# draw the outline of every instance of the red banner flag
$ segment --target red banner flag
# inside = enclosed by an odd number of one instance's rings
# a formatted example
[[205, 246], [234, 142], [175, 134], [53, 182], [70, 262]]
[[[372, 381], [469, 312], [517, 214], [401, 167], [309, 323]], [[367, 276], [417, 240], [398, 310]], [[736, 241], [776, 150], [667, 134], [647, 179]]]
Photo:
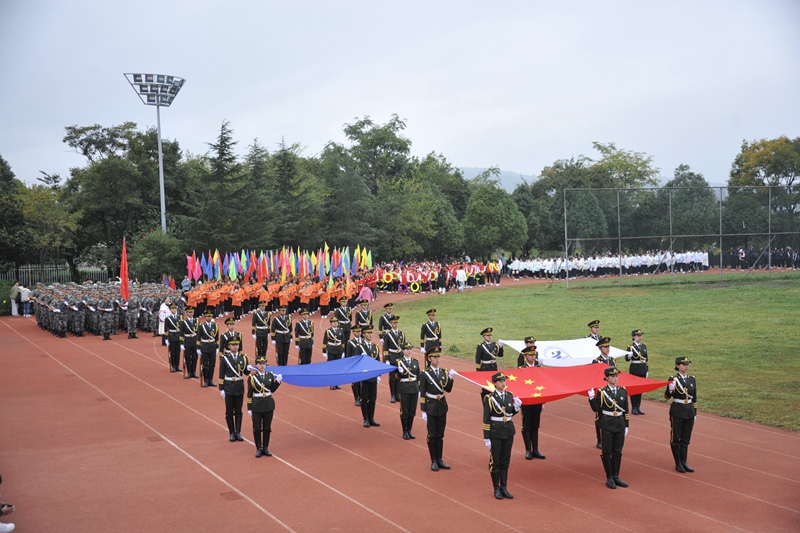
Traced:
[[[522, 404], [540, 404], [560, 399], [577, 394], [587, 395], [588, 389], [605, 386], [604, 370], [608, 366], [601, 363], [570, 367], [533, 367], [503, 370], [507, 378], [507, 389], [522, 400]], [[619, 378], [619, 385], [625, 387], [630, 395], [640, 394], [667, 386], [669, 382], [641, 378], [622, 371]], [[476, 371], [474, 372], [458, 372], [458, 375], [490, 391], [494, 390], [491, 378], [495, 371]]]
[[126, 302], [129, 298], [129, 284], [128, 265], [126, 247], [126, 240], [123, 236], [122, 254], [120, 268], [120, 295]]

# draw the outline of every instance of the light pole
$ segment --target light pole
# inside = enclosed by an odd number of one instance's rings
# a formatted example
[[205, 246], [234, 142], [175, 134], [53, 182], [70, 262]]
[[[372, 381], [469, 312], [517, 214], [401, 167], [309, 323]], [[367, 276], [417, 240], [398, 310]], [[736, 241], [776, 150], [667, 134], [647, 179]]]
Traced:
[[145, 105], [157, 106], [157, 128], [158, 150], [160, 193], [161, 224], [163, 233], [166, 233], [166, 216], [162, 145], [161, 138], [160, 107], [169, 107], [185, 82], [185, 79], [173, 76], [158, 74], [132, 73], [123, 74]]

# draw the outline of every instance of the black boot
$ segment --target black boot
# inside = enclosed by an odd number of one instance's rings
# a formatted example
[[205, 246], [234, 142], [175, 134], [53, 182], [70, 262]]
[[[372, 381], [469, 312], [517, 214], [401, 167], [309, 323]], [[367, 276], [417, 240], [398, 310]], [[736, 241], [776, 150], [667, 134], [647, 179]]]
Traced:
[[407, 420], [405, 417], [401, 417], [401, 422], [403, 433], [403, 439], [406, 440], [410, 440], [410, 437], [408, 431]]
[[613, 479], [616, 486], [624, 488], [628, 488], [628, 484], [619, 478], [619, 474], [621, 463], [621, 455], [612, 455], [612, 469]]
[[545, 459], [545, 456], [539, 452], [538, 447], [538, 429], [531, 434], [531, 439], [532, 457], [543, 460]]
[[412, 417], [408, 417], [407, 422], [407, 432], [409, 439], [416, 439], [416, 438], [411, 432], [411, 431], [413, 424], [414, 418]]
[[494, 489], [494, 497], [499, 500], [503, 500], [503, 495], [500, 489], [500, 478], [499, 473], [492, 471], [491, 476]]
[[681, 445], [680, 448], [680, 461], [685, 471], [691, 473], [695, 471], [687, 464], [688, 446]]
[[606, 477], [606, 486], [610, 489], [616, 489], [616, 485], [613, 478], [611, 459], [611, 456], [601, 455], [602, 460]]
[[255, 445], [257, 449], [255, 456], [256, 458], [260, 458], [263, 454], [262, 445], [262, 436], [261, 432], [254, 431], [253, 433]]
[[269, 430], [264, 432], [263, 433], [263, 440], [262, 447], [263, 455], [271, 458], [273, 454], [268, 449], [270, 441], [271, 431]]
[[601, 434], [599, 426], [596, 425], [596, 440], [597, 438], [596, 448], [601, 449], [602, 449], [601, 438]]
[[439, 438], [437, 441], [437, 462], [440, 469], [449, 470], [452, 468], [442, 460], [443, 456], [443, 438]]
[[677, 445], [672, 445], [671, 447], [674, 460], [675, 460], [675, 468], [677, 472], [681, 473], [685, 473], [686, 471], [682, 463], [680, 452], [680, 447]]
[[437, 459], [437, 450], [436, 441], [429, 438], [427, 443], [431, 460], [431, 471], [438, 471], [439, 467]]
[[500, 471], [500, 491], [503, 497], [507, 499], [512, 499], [515, 497], [508, 492], [507, 487], [507, 479], [508, 471], [509, 470], [505, 469]]
[[531, 442], [531, 438], [528, 432], [524, 431], [522, 434], [524, 443], [525, 451], [525, 460], [533, 460], [533, 448]]

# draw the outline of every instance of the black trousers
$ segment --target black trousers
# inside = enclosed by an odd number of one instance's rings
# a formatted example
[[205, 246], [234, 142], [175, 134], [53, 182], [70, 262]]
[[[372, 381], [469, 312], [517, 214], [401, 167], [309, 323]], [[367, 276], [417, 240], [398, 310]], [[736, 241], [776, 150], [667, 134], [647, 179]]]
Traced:
[[226, 422], [230, 433], [241, 433], [242, 417], [243, 395], [225, 395], [225, 405], [226, 409], [225, 416]]
[[489, 468], [494, 480], [496, 475], [498, 482], [505, 487], [505, 481], [509, 467], [514, 438], [513, 435], [505, 439], [495, 438], [490, 438], [491, 446]]
[[312, 357], [312, 348], [299, 348], [299, 364], [310, 364]]
[[276, 342], [276, 357], [278, 366], [288, 366], [288, 355], [290, 343], [288, 342]]
[[261, 412], [253, 412], [252, 417], [254, 440], [257, 448], [262, 448], [267, 449], [270, 441], [271, 427], [274, 414], [274, 409], [273, 411]]
[[366, 420], [374, 420], [375, 409], [377, 396], [377, 380], [368, 380], [366, 381], [360, 382], [360, 396], [362, 416]]

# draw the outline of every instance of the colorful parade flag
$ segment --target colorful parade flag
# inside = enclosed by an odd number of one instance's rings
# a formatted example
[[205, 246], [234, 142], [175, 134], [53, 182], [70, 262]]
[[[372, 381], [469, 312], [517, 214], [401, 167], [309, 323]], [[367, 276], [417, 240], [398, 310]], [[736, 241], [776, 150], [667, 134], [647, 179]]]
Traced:
[[[596, 341], [590, 338], [580, 338], [569, 340], [536, 340], [536, 348], [539, 353], [539, 360], [543, 365], [557, 367], [577, 366], [591, 364], [594, 359], [600, 355], [599, 350], [596, 346]], [[525, 348], [524, 341], [500, 339], [505, 345], [518, 352]], [[630, 353], [624, 350], [611, 346], [609, 352], [610, 357], [617, 358]]]
[[280, 366], [267, 367], [267, 370], [276, 374], [282, 374], [284, 382], [292, 385], [304, 387], [326, 387], [353, 383], [377, 377], [395, 370], [395, 367], [380, 362], [367, 355], [360, 355], [331, 361], [304, 365]]

